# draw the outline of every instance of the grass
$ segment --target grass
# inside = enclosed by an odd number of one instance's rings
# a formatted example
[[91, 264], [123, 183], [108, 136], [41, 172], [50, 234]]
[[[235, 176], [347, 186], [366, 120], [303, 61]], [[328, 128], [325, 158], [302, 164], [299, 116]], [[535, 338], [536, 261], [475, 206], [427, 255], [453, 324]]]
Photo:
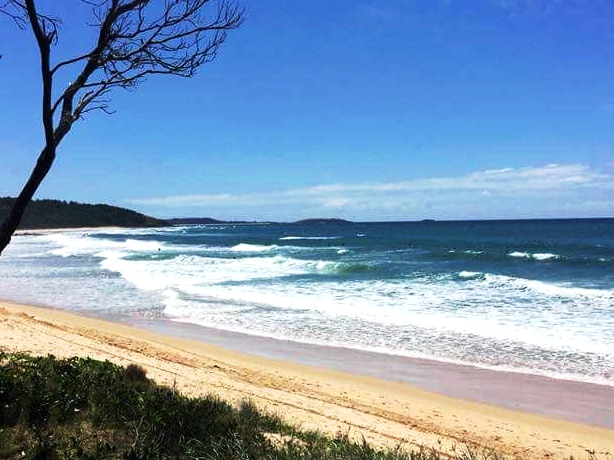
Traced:
[[[280, 418], [262, 413], [252, 404], [244, 402], [235, 407], [214, 396], [189, 398], [171, 388], [159, 386], [147, 378], [144, 368], [134, 365], [124, 368], [111, 363], [84, 358], [59, 359], [52, 356], [34, 357], [22, 354], [7, 354], [0, 352], [0, 459], [7, 459], [216, 459], [301, 460], [321, 459], [436, 460], [447, 457], [427, 448], [408, 453], [400, 449], [384, 451], [376, 449], [363, 442], [352, 442], [346, 436], [329, 437], [320, 433], [301, 431], [283, 422]], [[455, 460], [498, 460], [504, 458], [492, 452], [467, 452], [457, 454]]]

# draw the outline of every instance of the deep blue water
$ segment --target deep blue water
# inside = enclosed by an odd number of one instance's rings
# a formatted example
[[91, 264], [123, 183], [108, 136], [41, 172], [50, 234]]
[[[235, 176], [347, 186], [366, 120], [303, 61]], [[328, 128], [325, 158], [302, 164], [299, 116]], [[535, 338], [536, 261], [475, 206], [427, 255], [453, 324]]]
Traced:
[[162, 318], [269, 337], [474, 364], [479, 366], [614, 384], [614, 219], [564, 220], [323, 224], [268, 224], [191, 226], [156, 229], [104, 230], [19, 236], [0, 260], [0, 286], [3, 297], [103, 315]]

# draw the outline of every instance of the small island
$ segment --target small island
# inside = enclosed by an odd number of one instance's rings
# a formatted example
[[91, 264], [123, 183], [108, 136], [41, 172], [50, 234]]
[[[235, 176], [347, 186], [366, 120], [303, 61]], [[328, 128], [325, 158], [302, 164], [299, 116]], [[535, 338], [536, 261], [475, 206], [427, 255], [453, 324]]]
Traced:
[[206, 225], [229, 224], [249, 224], [258, 223], [252, 221], [234, 220], [230, 221], [226, 220], [220, 220], [208, 217], [182, 217], [180, 218], [175, 218], [167, 219], [166, 222], [170, 225]]
[[305, 219], [294, 222], [294, 224], [348, 224], [352, 224], [353, 222], [344, 219], [336, 218], [308, 218], [310, 219]]

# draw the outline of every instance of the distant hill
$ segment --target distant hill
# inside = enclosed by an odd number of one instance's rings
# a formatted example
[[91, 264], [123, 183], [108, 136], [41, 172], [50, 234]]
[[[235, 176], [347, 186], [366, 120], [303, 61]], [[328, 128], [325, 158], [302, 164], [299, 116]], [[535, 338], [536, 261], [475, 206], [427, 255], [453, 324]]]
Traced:
[[336, 218], [311, 218], [309, 219], [305, 219], [294, 222], [296, 224], [326, 224], [330, 223], [339, 224], [351, 224], [352, 222], [344, 219]]
[[[19, 228], [26, 229], [68, 228], [113, 226], [126, 227], [152, 227], [168, 225], [166, 221], [154, 218], [128, 209], [102, 204], [87, 204], [46, 199], [44, 200], [34, 200], [29, 203]], [[3, 197], [0, 201], [0, 221], [4, 220], [15, 198]]]
[[219, 224], [242, 224], [253, 223], [255, 222], [241, 221], [232, 221], [218, 220], [213, 218], [205, 217], [187, 217], [185, 218], [175, 218], [167, 219], [167, 222], [171, 225], [196, 225]]
[[167, 219], [167, 222], [172, 225], [194, 225], [215, 224], [224, 223], [219, 220], [211, 218], [190, 217], [188, 218], [175, 218]]

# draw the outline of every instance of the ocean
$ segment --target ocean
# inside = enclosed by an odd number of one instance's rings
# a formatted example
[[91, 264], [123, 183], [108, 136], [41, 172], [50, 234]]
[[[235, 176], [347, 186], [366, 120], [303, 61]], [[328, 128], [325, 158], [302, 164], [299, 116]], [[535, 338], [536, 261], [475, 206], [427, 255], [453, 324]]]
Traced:
[[296, 342], [371, 351], [383, 354], [421, 358], [614, 386], [614, 219], [438, 222], [258, 224], [196, 225], [146, 229], [103, 229], [18, 235], [0, 258], [0, 297], [9, 300], [52, 306], [79, 313], [123, 321], [140, 318], [193, 324], [215, 329]]

